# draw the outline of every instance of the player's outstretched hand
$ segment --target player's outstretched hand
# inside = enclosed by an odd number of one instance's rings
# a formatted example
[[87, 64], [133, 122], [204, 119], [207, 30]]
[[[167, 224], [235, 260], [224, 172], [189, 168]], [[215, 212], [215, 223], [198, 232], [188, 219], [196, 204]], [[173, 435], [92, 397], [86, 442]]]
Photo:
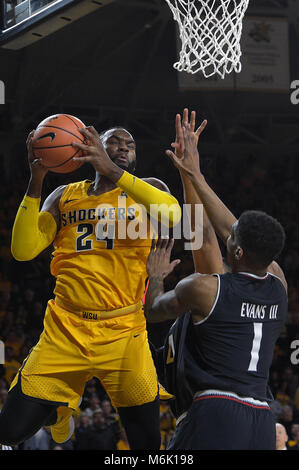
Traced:
[[199, 137], [207, 125], [207, 120], [203, 121], [195, 132], [196, 116], [196, 112], [192, 110], [189, 122], [189, 109], [185, 107], [182, 118], [180, 114], [176, 114], [176, 140], [171, 145], [175, 151], [167, 150], [166, 153], [171, 159], [175, 166], [181, 171], [185, 172], [191, 177], [196, 173], [200, 172], [199, 156], [197, 148]]
[[31, 178], [38, 181], [43, 180], [49, 169], [42, 165], [41, 160], [35, 157], [34, 152], [32, 146], [32, 140], [34, 136], [34, 130], [29, 133], [29, 134], [27, 138], [26, 143], [28, 155], [28, 161], [30, 169], [31, 174]]
[[119, 179], [122, 174], [122, 170], [115, 165], [112, 161], [107, 153], [97, 132], [93, 126], [90, 126], [85, 128], [79, 129], [84, 136], [86, 140], [87, 144], [83, 144], [76, 142], [72, 143], [73, 147], [77, 148], [82, 150], [82, 156], [77, 156], [73, 158], [84, 163], [87, 162], [91, 163], [96, 171], [100, 174], [107, 177], [112, 179], [112, 175], [114, 177], [114, 173], [117, 173], [115, 180]]
[[181, 261], [177, 259], [171, 262], [170, 261], [171, 252], [174, 244], [174, 240], [167, 238], [163, 238], [159, 237], [157, 242], [153, 239], [150, 253], [148, 257], [147, 264], [147, 271], [149, 278], [157, 277], [163, 279], [167, 277], [180, 262]]

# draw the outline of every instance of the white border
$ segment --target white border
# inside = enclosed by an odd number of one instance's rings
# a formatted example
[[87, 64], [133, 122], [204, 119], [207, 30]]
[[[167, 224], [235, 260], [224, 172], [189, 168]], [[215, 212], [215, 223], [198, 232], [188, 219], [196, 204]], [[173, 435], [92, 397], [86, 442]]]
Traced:
[[242, 401], [246, 403], [253, 404], [253, 405], [266, 406], [270, 409], [268, 402], [255, 399], [252, 397], [244, 397], [239, 395], [234, 392], [218, 390], [219, 389], [209, 389], [207, 390], [203, 390], [205, 391], [195, 393], [194, 398], [195, 399], [203, 396], [210, 395], [223, 395], [229, 397], [235, 398]]
[[269, 276], [267, 275], [272, 274], [268, 272], [264, 275], [266, 276], [259, 276], [252, 273], [244, 272], [239, 272], [235, 274], [241, 274], [246, 275], [253, 278], [261, 280], [264, 280]]

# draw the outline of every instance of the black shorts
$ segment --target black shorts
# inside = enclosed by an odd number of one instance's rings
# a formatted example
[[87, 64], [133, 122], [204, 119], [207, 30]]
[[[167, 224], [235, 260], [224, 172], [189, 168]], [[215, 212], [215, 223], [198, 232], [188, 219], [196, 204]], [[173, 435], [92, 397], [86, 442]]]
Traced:
[[206, 391], [199, 395], [194, 401], [184, 419], [178, 423], [177, 428], [167, 448], [169, 450], [275, 450], [276, 444], [275, 417], [267, 403], [248, 398], [242, 398], [235, 394], [229, 392], [213, 391]]

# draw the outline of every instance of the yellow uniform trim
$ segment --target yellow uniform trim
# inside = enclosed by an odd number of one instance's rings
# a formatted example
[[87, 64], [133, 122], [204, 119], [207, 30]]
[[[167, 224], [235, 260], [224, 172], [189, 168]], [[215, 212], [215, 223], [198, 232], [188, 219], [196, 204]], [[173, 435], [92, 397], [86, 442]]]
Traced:
[[121, 308], [116, 309], [107, 311], [84, 311], [68, 304], [60, 299], [56, 297], [55, 299], [55, 303], [64, 309], [81, 317], [85, 315], [86, 318], [102, 320], [109, 319], [121, 316], [130, 314], [136, 312], [141, 309], [143, 304], [142, 301], [132, 305]]

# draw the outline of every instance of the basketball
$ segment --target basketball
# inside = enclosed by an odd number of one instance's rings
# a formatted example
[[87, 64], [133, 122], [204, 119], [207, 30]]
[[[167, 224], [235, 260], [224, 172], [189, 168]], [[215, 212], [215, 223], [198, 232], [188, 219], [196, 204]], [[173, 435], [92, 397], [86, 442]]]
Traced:
[[79, 168], [83, 162], [74, 161], [73, 156], [82, 156], [82, 151], [72, 146], [72, 142], [84, 143], [84, 136], [79, 132], [79, 128], [86, 128], [82, 121], [75, 117], [67, 114], [57, 114], [44, 119], [36, 128], [32, 141], [32, 145], [34, 156], [40, 159], [43, 166], [47, 167], [51, 171], [59, 173], [69, 173]]

